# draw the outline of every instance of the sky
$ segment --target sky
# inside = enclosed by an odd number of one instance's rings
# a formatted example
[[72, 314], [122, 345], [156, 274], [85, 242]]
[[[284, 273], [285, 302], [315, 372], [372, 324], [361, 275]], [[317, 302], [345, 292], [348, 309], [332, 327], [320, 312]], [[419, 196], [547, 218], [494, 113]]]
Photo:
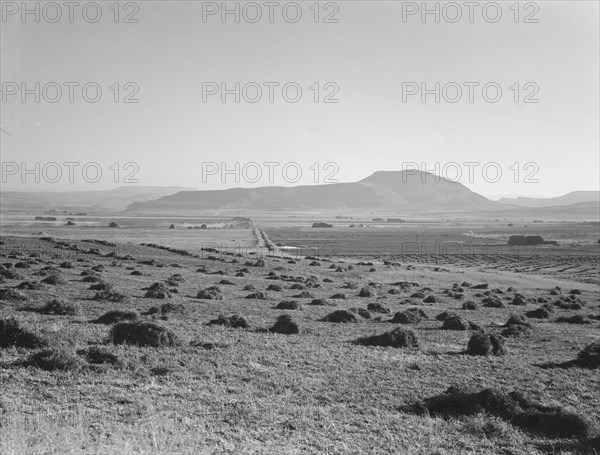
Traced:
[[222, 15], [222, 2], [161, 1], [121, 2], [118, 9], [110, 0], [70, 11], [66, 2], [26, 2], [32, 13], [22, 15], [23, 2], [2, 2], [0, 144], [3, 190], [98, 190], [124, 186], [185, 186], [199, 189], [355, 182], [379, 170], [421, 169], [440, 174], [487, 196], [520, 195], [551, 197], [577, 190], [598, 190], [600, 183], [599, 2], [590, 1], [498, 2], [499, 11], [485, 1], [471, 13], [464, 2], [426, 2], [433, 13], [421, 16], [422, 2], [381, 1], [277, 2], [270, 19], [266, 2], [227, 2], [226, 8], [240, 13]]

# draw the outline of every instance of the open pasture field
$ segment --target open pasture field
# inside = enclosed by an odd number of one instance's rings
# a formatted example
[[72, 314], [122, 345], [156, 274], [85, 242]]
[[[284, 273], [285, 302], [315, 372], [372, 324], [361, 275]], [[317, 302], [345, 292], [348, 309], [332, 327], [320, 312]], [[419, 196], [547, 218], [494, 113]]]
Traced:
[[[597, 453], [600, 402], [598, 369], [576, 360], [582, 349], [599, 340], [600, 288], [565, 274], [540, 274], [488, 269], [472, 262], [435, 264], [416, 260], [384, 263], [375, 251], [355, 257], [281, 258], [216, 253], [199, 258], [141, 245], [125, 258], [117, 244], [83, 242], [75, 236], [47, 238], [2, 236], [1, 318], [4, 322], [0, 355], [0, 453], [295, 454], [504, 454]], [[444, 393], [451, 386], [467, 387], [476, 392], [492, 387], [502, 393], [518, 390], [535, 403], [561, 407], [554, 410], [518, 411], [485, 406], [468, 412], [455, 403], [452, 413], [428, 408], [432, 402], [421, 401]], [[504, 355], [466, 353], [467, 343], [478, 332], [504, 336]], [[397, 330], [414, 334], [417, 340], [402, 347], [355, 345], [357, 339]], [[337, 230], [269, 231], [270, 239], [287, 245], [309, 241], [297, 233], [328, 241]], [[201, 233], [175, 229], [156, 234], [155, 242], [185, 248], [176, 236]], [[511, 314], [524, 315], [546, 305], [537, 317], [524, 316], [522, 330], [506, 324]], [[363, 235], [359, 242], [389, 231], [343, 231]], [[123, 242], [150, 234], [142, 229], [132, 237], [99, 237]], [[439, 314], [445, 311], [457, 314], [449, 326]], [[583, 248], [580, 256], [598, 259], [597, 252]], [[126, 235], [129, 229], [107, 230], [107, 235]], [[207, 231], [200, 234], [234, 234], [238, 231]], [[80, 238], [94, 238], [80, 227], [69, 232], [85, 231]], [[348, 245], [358, 244], [356, 239], [340, 237]], [[274, 324], [282, 314], [292, 319]]]
[[[56, 215], [57, 221], [34, 221], [34, 215], [12, 214], [1, 214], [0, 223], [3, 235], [34, 236], [42, 232], [54, 237], [73, 240], [95, 239], [120, 242], [122, 254], [134, 251], [139, 243], [153, 243], [175, 248], [185, 248], [196, 253], [203, 247], [213, 247], [217, 245], [221, 249], [234, 249], [254, 245], [256, 240], [251, 229], [239, 226], [234, 229], [222, 229], [220, 228], [231, 219], [216, 217], [186, 217], [182, 216], [164, 217], [130, 217], [119, 214], [112, 216], [74, 216]], [[66, 226], [67, 218], [73, 218], [76, 226]], [[121, 228], [108, 228], [108, 223], [115, 221]], [[206, 223], [211, 229], [193, 229]], [[171, 224], [175, 224], [175, 229], [169, 229]]]
[[[467, 224], [460, 221], [445, 221], [414, 223], [405, 223], [390, 225], [370, 223], [368, 227], [352, 228], [337, 223], [333, 228], [291, 227], [266, 226], [265, 231], [274, 243], [293, 247], [291, 254], [311, 254], [369, 260], [374, 258], [400, 263], [423, 263], [442, 266], [452, 265], [470, 270], [474, 269], [567, 278], [577, 281], [600, 284], [600, 225], [596, 222], [571, 223], [567, 222], [513, 222], [511, 226], [487, 220]], [[541, 235], [545, 240], [556, 241], [559, 245], [517, 246], [507, 246], [510, 235]]]

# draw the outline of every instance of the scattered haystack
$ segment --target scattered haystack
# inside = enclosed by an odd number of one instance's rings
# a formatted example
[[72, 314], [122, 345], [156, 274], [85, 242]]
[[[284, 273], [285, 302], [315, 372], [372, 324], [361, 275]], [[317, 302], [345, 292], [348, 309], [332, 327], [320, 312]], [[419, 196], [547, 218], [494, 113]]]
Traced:
[[587, 324], [591, 324], [592, 322], [590, 319], [585, 316], [580, 314], [575, 314], [577, 315], [559, 317], [553, 322], [562, 323], [567, 323], [584, 325]]
[[223, 298], [219, 288], [215, 286], [216, 287], [205, 288], [207, 289], [202, 289], [198, 292], [196, 297], [199, 299], [216, 300], [222, 300]]
[[371, 297], [371, 298], [376, 296], [376, 294], [375, 290], [369, 287], [362, 287], [358, 294], [358, 297]]
[[[102, 291], [109, 291], [113, 290], [113, 286], [109, 283], [105, 282], [101, 280], [93, 284], [88, 288], [89, 290]], [[85, 277], [88, 278], [92, 278], [90, 277]]]
[[146, 287], [147, 291], [144, 296], [146, 298], [158, 299], [162, 299], [171, 298], [172, 295], [170, 290], [163, 283], [157, 282], [147, 288]]
[[129, 297], [119, 292], [115, 291], [107, 290], [103, 290], [105, 291], [100, 291], [95, 294], [92, 299], [98, 301], [106, 301], [116, 303], [129, 303]]
[[480, 330], [480, 327], [473, 323], [465, 319], [464, 319], [457, 315], [452, 315], [448, 317], [443, 321], [442, 330], [458, 330], [460, 331], [465, 330]]
[[524, 314], [529, 318], [542, 319], [548, 319], [551, 313], [551, 308], [547, 306], [543, 306], [533, 310], [529, 311]]
[[351, 313], [345, 310], [337, 310], [327, 315], [321, 319], [322, 322], [343, 323], [353, 323], [357, 322], [356, 317]]
[[107, 364], [115, 366], [121, 366], [123, 363], [121, 359], [116, 355], [112, 353], [105, 347], [96, 346], [92, 346], [84, 349], [77, 350], [77, 354], [85, 359], [89, 364], [96, 365], [103, 365]]
[[0, 348], [17, 347], [32, 349], [48, 346], [48, 342], [44, 338], [22, 326], [18, 320], [14, 318], [7, 318], [5, 319], [0, 319]]
[[411, 308], [401, 312], [397, 312], [394, 316], [390, 322], [394, 323], [407, 324], [415, 324], [419, 323], [423, 319], [427, 319], [428, 315], [422, 310], [417, 308]]
[[337, 293], [330, 296], [330, 299], [335, 299], [346, 300], [348, 299], [348, 295], [345, 293]]
[[41, 281], [43, 282], [50, 285], [61, 285], [66, 283], [65, 279], [59, 274], [55, 273], [49, 275]]
[[484, 308], [485, 307], [492, 308], [504, 308], [505, 306], [503, 302], [499, 299], [495, 297], [487, 297], [482, 300]]
[[600, 341], [595, 341], [587, 346], [579, 352], [578, 356], [576, 361], [578, 365], [588, 368], [595, 369], [600, 367]]
[[51, 347], [30, 355], [25, 364], [48, 371], [79, 371], [86, 363], [71, 349], [63, 347]]
[[373, 302], [375, 303], [369, 303], [367, 306], [367, 310], [370, 312], [376, 313], [387, 314], [391, 313], [391, 310], [385, 306], [378, 302]]
[[44, 288], [43, 284], [38, 281], [24, 281], [15, 287], [18, 289], [23, 290], [40, 290]]
[[590, 435], [593, 426], [582, 416], [568, 411], [558, 406], [546, 406], [532, 401], [521, 392], [517, 391], [507, 393], [494, 389], [484, 389], [477, 392], [464, 387], [452, 386], [442, 394], [425, 399], [410, 406], [411, 410], [419, 414], [426, 413], [446, 418], [451, 417], [476, 415], [483, 412], [497, 416], [526, 431], [550, 437], [577, 437], [584, 438]]
[[484, 356], [493, 355], [499, 356], [505, 354], [504, 342], [504, 338], [495, 334], [476, 332], [471, 337], [468, 343], [466, 351], [467, 354]]
[[100, 324], [104, 324], [108, 325], [113, 324], [124, 321], [136, 321], [140, 319], [140, 315], [137, 311], [129, 310], [113, 310], [104, 314], [92, 322]]
[[40, 310], [40, 312], [45, 314], [64, 315], [82, 315], [82, 309], [81, 305], [77, 302], [66, 302], [62, 300], [58, 299], [52, 299], [45, 304]]
[[248, 328], [249, 324], [247, 320], [242, 316], [237, 314], [233, 315], [228, 318], [220, 314], [219, 314], [217, 318], [212, 320], [208, 322], [208, 325], [219, 325], [234, 328]]
[[271, 332], [288, 335], [293, 334], [299, 334], [299, 327], [297, 323], [293, 321], [290, 315], [280, 315], [277, 319], [274, 325], [269, 329]]
[[275, 308], [275, 309], [286, 310], [298, 310], [302, 309], [302, 305], [298, 302], [296, 301], [281, 301]]
[[23, 302], [28, 300], [27, 296], [21, 292], [15, 289], [11, 288], [6, 288], [4, 289], [0, 289], [0, 301], [2, 300], [12, 302]]
[[140, 346], [162, 347], [163, 346], [179, 346], [181, 343], [177, 336], [170, 330], [162, 326], [155, 323], [142, 321], [136, 321], [134, 322], [120, 322], [113, 326], [110, 332], [110, 341], [114, 344], [128, 344]]
[[413, 331], [404, 329], [399, 327], [391, 331], [379, 335], [375, 335], [367, 337], [362, 337], [354, 341], [354, 344], [365, 346], [376, 346], [400, 348], [404, 348], [419, 347], [417, 338]]
[[255, 291], [245, 296], [245, 299], [268, 300], [268, 296], [265, 292], [261, 291]]

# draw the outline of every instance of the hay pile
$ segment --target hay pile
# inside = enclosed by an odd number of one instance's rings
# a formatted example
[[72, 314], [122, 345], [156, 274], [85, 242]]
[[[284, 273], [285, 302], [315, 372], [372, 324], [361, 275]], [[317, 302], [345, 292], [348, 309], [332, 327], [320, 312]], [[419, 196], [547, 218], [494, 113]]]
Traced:
[[52, 299], [45, 304], [40, 310], [40, 312], [45, 314], [64, 315], [82, 315], [82, 309], [80, 304], [76, 302], [72, 303], [63, 301], [58, 299]]
[[588, 437], [592, 429], [589, 422], [583, 417], [557, 406], [547, 406], [534, 402], [518, 391], [507, 393], [494, 389], [484, 389], [480, 391], [474, 391], [463, 387], [451, 386], [443, 393], [414, 404], [409, 408], [418, 413], [427, 412], [432, 415], [436, 415], [444, 417], [469, 416], [484, 412], [499, 417], [524, 430], [549, 437], [578, 437], [583, 438]]
[[114, 344], [127, 344], [141, 346], [159, 347], [168, 346], [177, 346], [182, 343], [173, 332], [165, 327], [154, 323], [141, 321], [133, 322], [120, 322], [114, 325], [110, 332], [110, 341]]
[[276, 333], [289, 335], [292, 334], [298, 334], [300, 330], [298, 324], [292, 320], [291, 316], [287, 315], [282, 315], [277, 318], [275, 324], [271, 327], [270, 331]]
[[219, 314], [217, 318], [212, 320], [208, 322], [208, 325], [219, 325], [232, 328], [248, 328], [249, 324], [247, 320], [242, 316], [237, 314], [233, 315], [228, 318], [220, 314]]
[[351, 313], [345, 310], [337, 310], [327, 315], [321, 319], [322, 322], [343, 323], [353, 323], [357, 322], [356, 317]]
[[418, 339], [417, 338], [413, 331], [398, 327], [391, 331], [379, 335], [375, 335], [367, 337], [362, 337], [354, 341], [354, 344], [365, 346], [376, 346], [400, 348], [406, 348], [419, 347]]
[[500, 335], [477, 332], [471, 336], [467, 346], [466, 353], [472, 355], [478, 355], [483, 356], [494, 355], [499, 356], [504, 355], [506, 351], [504, 345], [504, 338]]
[[49, 342], [37, 334], [23, 327], [17, 319], [13, 318], [7, 318], [5, 319], [0, 319], [0, 348], [17, 347], [33, 349], [47, 346]]

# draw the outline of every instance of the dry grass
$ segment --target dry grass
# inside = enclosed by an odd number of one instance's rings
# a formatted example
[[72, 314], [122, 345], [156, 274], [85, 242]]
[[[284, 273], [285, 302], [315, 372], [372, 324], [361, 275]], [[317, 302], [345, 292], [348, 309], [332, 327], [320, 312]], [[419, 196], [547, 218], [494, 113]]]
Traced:
[[[65, 282], [40, 290], [23, 290], [29, 306], [40, 307], [52, 298], [79, 304], [90, 321], [114, 310], [138, 312], [143, 323], [154, 323], [147, 310], [158, 303], [142, 290], [156, 282], [165, 282], [178, 272], [185, 281], [177, 280], [179, 292], [172, 294], [168, 304], [185, 306], [185, 314], [159, 323], [184, 343], [178, 346], [103, 345], [111, 333], [111, 325], [91, 324], [73, 315], [48, 315], [23, 310], [24, 302], [3, 300], [3, 318], [15, 316], [28, 331], [49, 341], [52, 349], [65, 349], [83, 361], [83, 368], [46, 370], [22, 365], [35, 351], [12, 346], [1, 349], [0, 453], [116, 453], [331, 454], [396, 453], [419, 454], [548, 454], [548, 446], [573, 453], [579, 442], [530, 434], [486, 414], [454, 419], [400, 412], [399, 407], [445, 391], [450, 382], [482, 388], [521, 389], [538, 402], [567, 407], [598, 421], [600, 407], [598, 370], [587, 368], [539, 368], [541, 363], [573, 361], [580, 350], [599, 338], [597, 324], [557, 324], [549, 320], [528, 319], [534, 328], [528, 337], [508, 338], [504, 357], [463, 356], [471, 332], [442, 330], [440, 321], [426, 319], [410, 326], [419, 342], [419, 349], [354, 345], [358, 338], [390, 332], [399, 325], [389, 322], [390, 315], [376, 312], [349, 325], [319, 322], [333, 311], [367, 307], [368, 303], [381, 303], [394, 314], [408, 309], [404, 302], [413, 293], [429, 286], [438, 301], [428, 304], [416, 301], [412, 305], [432, 315], [449, 310], [498, 334], [513, 308], [485, 308], [474, 294], [485, 290], [464, 289], [465, 299], [478, 303], [477, 311], [462, 310], [462, 302], [441, 293], [457, 282], [490, 283], [489, 289], [515, 287], [524, 297], [550, 297], [549, 290], [558, 284], [564, 289], [581, 288], [585, 315], [598, 305], [599, 293], [595, 285], [506, 270], [482, 271], [477, 264], [472, 267], [445, 265], [449, 272], [434, 271], [435, 266], [421, 263], [386, 266], [371, 258], [377, 268], [334, 262], [347, 269], [339, 273], [324, 260], [321, 267], [308, 266], [311, 260], [265, 260], [265, 267], [249, 267], [243, 276], [235, 276], [252, 256], [235, 263], [230, 255], [211, 262], [153, 248], [139, 247], [132, 260], [122, 260], [79, 252], [72, 269], [60, 269]], [[310, 287], [310, 294], [320, 300], [345, 291], [348, 298], [328, 300], [333, 306], [310, 305], [312, 297], [298, 298], [301, 310], [292, 311], [273, 308], [299, 292], [290, 288], [296, 281], [267, 280], [269, 272], [295, 277], [317, 276], [318, 288]], [[96, 300], [79, 273], [103, 263], [102, 279], [128, 298], [124, 301]], [[31, 240], [32, 246], [43, 246], [40, 263], [19, 272], [30, 281], [43, 267], [64, 261], [48, 241]], [[269, 331], [282, 312], [289, 312], [301, 329], [299, 334], [285, 335]], [[220, 314], [242, 316], [252, 323], [249, 328], [231, 328], [206, 324]], [[199, 290], [217, 285], [223, 278], [220, 269], [234, 285], [221, 286], [220, 300], [196, 299]], [[271, 300], [245, 299], [247, 284], [262, 292], [272, 283], [282, 284], [282, 291], [272, 292]], [[382, 284], [375, 297], [358, 297], [359, 290], [373, 282]], [[399, 281], [419, 283], [396, 294], [386, 293]], [[104, 254], [111, 251], [110, 247], [73, 241], [82, 248], [98, 247]], [[523, 313], [539, 307], [539, 302], [517, 307]], [[556, 317], [573, 315], [573, 310], [556, 309]], [[8, 250], [23, 240], [7, 237]], [[24, 280], [7, 280], [2, 287], [13, 286]], [[357, 283], [356, 290], [346, 291], [346, 282]], [[128, 266], [144, 273], [131, 276]], [[205, 273], [195, 271], [204, 264]]]

